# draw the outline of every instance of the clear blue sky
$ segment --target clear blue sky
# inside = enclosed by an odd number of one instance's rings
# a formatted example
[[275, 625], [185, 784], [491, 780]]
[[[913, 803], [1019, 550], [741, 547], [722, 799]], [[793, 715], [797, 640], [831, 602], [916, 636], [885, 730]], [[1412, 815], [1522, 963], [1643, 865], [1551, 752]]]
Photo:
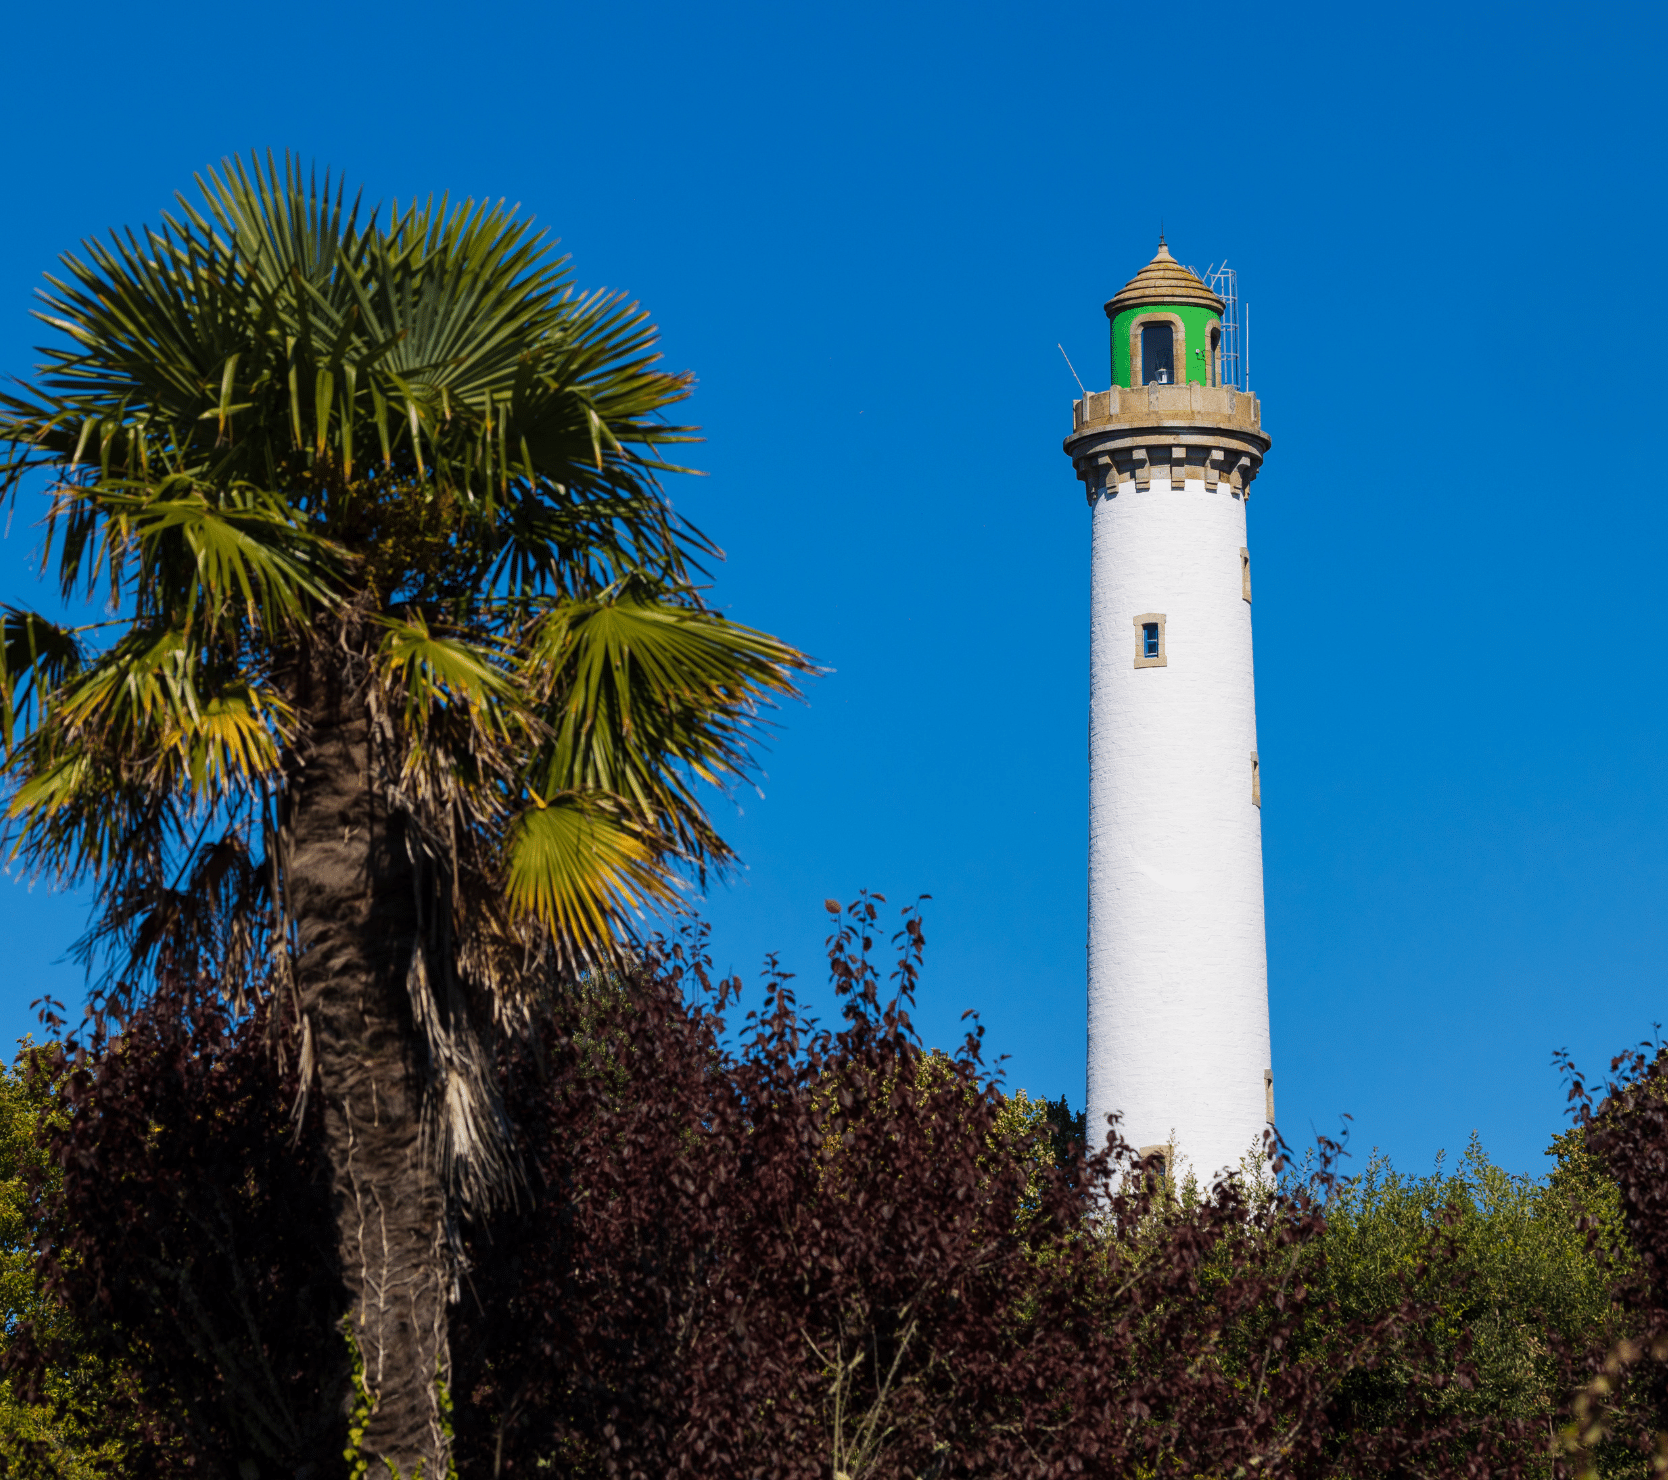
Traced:
[[[658, 317], [671, 364], [696, 370], [706, 479], [677, 487], [678, 503], [728, 550], [717, 596], [736, 616], [791, 637], [836, 671], [784, 716], [764, 790], [727, 823], [749, 869], [707, 901], [721, 964], [749, 973], [775, 948], [817, 997], [825, 895], [932, 893], [921, 1023], [942, 1043], [976, 1007], [1014, 1085], [1081, 1103], [1083, 1093], [1088, 512], [1061, 447], [1075, 390], [1056, 340], [1094, 387], [1108, 383], [1105, 300], [1152, 254], [1160, 220], [1182, 261], [1232, 260], [1253, 314], [1253, 377], [1275, 442], [1251, 506], [1272, 1018], [1282, 1123], [1297, 1138], [1353, 1113], [1357, 1151], [1378, 1143], [1410, 1171], [1472, 1133], [1508, 1168], [1536, 1171], [1563, 1109], [1550, 1051], [1564, 1045], [1595, 1067], [1666, 1017], [1668, 793], [1663, 766], [1667, 564], [1662, 353], [1664, 11], [1649, 6], [1285, 6], [782, 4], [212, 7], [186, 0], [150, 17], [95, 0], [11, 11], [1, 114], [15, 164], [0, 244], [0, 371], [25, 373], [39, 334], [26, 316], [38, 276], [82, 236], [154, 219], [200, 167], [241, 149], [291, 146], [384, 198], [438, 192], [516, 199], [564, 239], [584, 284], [626, 287]], [[42, 989], [74, 998], [77, 903], [0, 881], [0, 1034], [22, 1033]], [[0, 598], [29, 601], [30, 506], [0, 546]]]

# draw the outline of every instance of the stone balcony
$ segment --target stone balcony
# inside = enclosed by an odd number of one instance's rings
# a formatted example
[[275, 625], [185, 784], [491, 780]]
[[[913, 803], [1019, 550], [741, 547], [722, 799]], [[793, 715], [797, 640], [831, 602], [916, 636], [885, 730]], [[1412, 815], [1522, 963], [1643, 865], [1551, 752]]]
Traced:
[[1192, 383], [1172, 385], [1152, 385], [1130, 389], [1115, 386], [1106, 391], [1090, 393], [1073, 404], [1074, 432], [1101, 423], [1130, 423], [1138, 420], [1143, 424], [1200, 423], [1260, 431], [1260, 403], [1254, 394], [1231, 387], [1207, 387]]
[[1174, 485], [1197, 478], [1212, 492], [1226, 485], [1237, 496], [1247, 496], [1271, 440], [1261, 428], [1260, 403], [1253, 394], [1230, 387], [1207, 387], [1189, 383], [1112, 389], [1087, 395], [1073, 405], [1074, 431], [1064, 442], [1091, 502], [1105, 490], [1129, 482], [1144, 490], [1154, 476], [1168, 478]]

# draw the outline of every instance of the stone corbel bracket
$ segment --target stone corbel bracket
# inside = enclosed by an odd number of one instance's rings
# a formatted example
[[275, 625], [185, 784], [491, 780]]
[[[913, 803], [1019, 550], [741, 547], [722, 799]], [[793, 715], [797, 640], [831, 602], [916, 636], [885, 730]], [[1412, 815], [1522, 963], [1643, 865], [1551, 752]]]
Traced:
[[1226, 485], [1234, 497], [1246, 497], [1271, 441], [1260, 425], [1260, 404], [1254, 395], [1231, 388], [1187, 385], [1142, 387], [1133, 391], [1117, 387], [1089, 395], [1074, 403], [1074, 432], [1063, 442], [1092, 505], [1099, 497], [1111, 497], [1126, 484], [1144, 493], [1155, 478], [1167, 480], [1173, 489], [1195, 479], [1213, 494]]

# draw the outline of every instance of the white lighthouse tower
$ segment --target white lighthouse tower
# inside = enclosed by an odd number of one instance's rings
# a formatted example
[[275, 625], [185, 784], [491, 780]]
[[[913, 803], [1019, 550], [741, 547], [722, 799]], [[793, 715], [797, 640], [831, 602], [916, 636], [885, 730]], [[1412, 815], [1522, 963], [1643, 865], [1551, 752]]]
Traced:
[[1256, 1147], [1273, 1116], [1252, 638], [1247, 496], [1271, 439], [1261, 430], [1259, 403], [1224, 370], [1223, 299], [1175, 260], [1161, 241], [1157, 256], [1104, 306], [1112, 329], [1112, 387], [1075, 403], [1073, 433], [1063, 444], [1087, 490], [1092, 519], [1087, 1113], [1093, 1138], [1116, 1111], [1126, 1140], [1208, 1180]]

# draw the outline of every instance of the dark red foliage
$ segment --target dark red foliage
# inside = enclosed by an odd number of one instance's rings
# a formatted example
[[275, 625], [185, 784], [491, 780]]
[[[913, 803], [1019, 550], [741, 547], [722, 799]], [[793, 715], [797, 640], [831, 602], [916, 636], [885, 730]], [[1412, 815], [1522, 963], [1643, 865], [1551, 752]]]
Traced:
[[[123, 1465], [129, 1475], [324, 1476], [339, 1471], [346, 1423], [334, 1400], [347, 1356], [337, 1325], [346, 1306], [343, 1294], [325, 1273], [332, 1267], [329, 1216], [312, 1125], [296, 1136], [288, 1118], [297, 1087], [293, 1071], [280, 1071], [262, 1015], [235, 1021], [217, 1001], [167, 985], [137, 1009], [113, 1003], [106, 1019], [122, 1021], [121, 1035], [73, 1054], [62, 1048], [37, 1054], [31, 1071], [57, 1081], [69, 1117], [47, 1137], [63, 1171], [62, 1189], [49, 1203], [39, 1267], [74, 1312], [90, 1348], [128, 1378], [99, 1399], [95, 1437], [139, 1438]], [[50, 1357], [24, 1339], [10, 1353], [13, 1378], [25, 1381]]]
[[462, 1393], [459, 1451], [469, 1473], [531, 1474], [542, 1460], [574, 1475], [806, 1477], [1019, 1476], [1169, 1474], [1516, 1474], [1529, 1454], [1520, 1431], [1437, 1414], [1440, 1389], [1467, 1376], [1427, 1361], [1394, 1429], [1354, 1431], [1333, 1407], [1341, 1380], [1394, 1347], [1406, 1363], [1431, 1312], [1411, 1301], [1371, 1327], [1305, 1346], [1310, 1297], [1299, 1272], [1323, 1233], [1325, 1178], [1254, 1207], [1229, 1183], [1191, 1210], [1172, 1207], [1119, 1140], [1087, 1163], [1033, 1165], [1045, 1144], [1002, 1146], [999, 1098], [984, 1080], [975, 1033], [952, 1060], [924, 1057], [906, 1015], [923, 944], [918, 917], [906, 911], [898, 970], [887, 994], [871, 959], [878, 912], [868, 898], [849, 910], [829, 944], [845, 1020], [838, 1033], [805, 1024], [780, 974], [734, 1053], [724, 1049], [719, 1014], [733, 983], [710, 990], [702, 957], [680, 953], [546, 1037], [543, 1071], [516, 1064], [512, 1100], [537, 1188], [520, 1220], [470, 1244], [477, 1269], [454, 1335]]
[[1625, 1261], [1614, 1271], [1613, 1292], [1626, 1317], [1627, 1334], [1607, 1351], [1575, 1354], [1571, 1370], [1594, 1373], [1576, 1399], [1569, 1448], [1589, 1464], [1605, 1442], [1653, 1457], [1655, 1474], [1668, 1474], [1668, 1047], [1647, 1045], [1612, 1059], [1605, 1095], [1595, 1109], [1592, 1094], [1566, 1054], [1557, 1056], [1570, 1083], [1571, 1109], [1587, 1148], [1618, 1192], [1626, 1234]]
[[[526, 1173], [516, 1206], [460, 1233], [452, 1392], [462, 1474], [773, 1480], [1182, 1475], [1517, 1475], [1546, 1438], [1444, 1410], [1442, 1389], [1470, 1378], [1420, 1337], [1437, 1312], [1412, 1298], [1370, 1326], [1337, 1329], [1305, 1283], [1324, 1247], [1326, 1176], [1254, 1199], [1232, 1182], [1183, 1208], [1115, 1136], [1099, 1155], [1055, 1165], [1052, 1125], [1017, 1133], [981, 1062], [976, 1028], [953, 1056], [925, 1054], [907, 1017], [924, 944], [919, 915], [905, 910], [890, 981], [875, 963], [880, 901], [869, 896], [835, 916], [828, 957], [844, 1013], [837, 1030], [806, 1022], [781, 972], [733, 1044], [723, 1027], [737, 984], [712, 982], [699, 935], [665, 948], [628, 981], [593, 984], [548, 1005], [537, 1040], [502, 1047], [502, 1086]], [[344, 1417], [326, 1402], [345, 1356], [342, 1291], [329, 1281], [331, 1225], [317, 1144], [290, 1131], [294, 1071], [281, 1070], [266, 1025], [183, 995], [128, 1012], [122, 1038], [41, 1071], [64, 1074], [71, 1123], [54, 1141], [66, 1171], [43, 1264], [100, 1349], [134, 1374], [110, 1421], [150, 1425], [139, 1473], [255, 1477], [339, 1472]], [[1343, 1382], [1395, 1352], [1408, 1397], [1391, 1422], [1366, 1427], [1339, 1400]]]
[[1614, 1077], [1606, 1097], [1594, 1113], [1578, 1080], [1572, 1087], [1589, 1151], [1602, 1163], [1619, 1192], [1630, 1243], [1640, 1262], [1639, 1285], [1634, 1298], [1644, 1308], [1668, 1311], [1668, 1050], [1654, 1048], [1618, 1056], [1610, 1065]]
[[[833, 1463], [827, 1417], [837, 1388], [854, 1408], [853, 1425], [881, 1395], [894, 1437], [885, 1471], [930, 1469], [939, 1444], [958, 1440], [956, 1353], [994, 1347], [1013, 1320], [1014, 1268], [1027, 1257], [1018, 1215], [1027, 1169], [985, 1144], [1000, 1105], [968, 1051], [926, 1080], [903, 1005], [919, 962], [920, 920], [906, 917], [899, 998], [884, 1007], [869, 959], [876, 906], [865, 900], [832, 942], [831, 964], [848, 1009], [842, 1032], [815, 1031], [800, 1019], [786, 977], [773, 976], [763, 1013], [749, 1019], [738, 1054], [724, 1051], [718, 1015], [732, 984], [710, 991], [704, 960], [673, 950], [664, 965], [549, 1036], [545, 1074], [517, 1074], [513, 1103], [539, 1194], [513, 1236], [500, 1224], [471, 1251], [509, 1282], [464, 1305], [453, 1353], [471, 1382], [459, 1452], [519, 1474], [547, 1456], [578, 1472], [827, 1475]], [[712, 1005], [685, 1006], [690, 987]]]

